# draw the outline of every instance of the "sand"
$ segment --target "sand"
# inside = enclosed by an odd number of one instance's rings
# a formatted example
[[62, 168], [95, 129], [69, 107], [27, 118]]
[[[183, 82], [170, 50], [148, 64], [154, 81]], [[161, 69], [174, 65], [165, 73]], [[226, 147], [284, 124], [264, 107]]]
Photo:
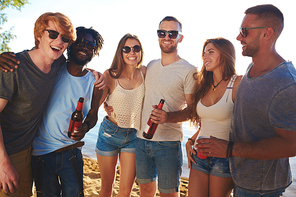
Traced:
[[[101, 184], [100, 173], [98, 165], [96, 160], [87, 158], [84, 158], [84, 191], [85, 197], [95, 197], [99, 195], [100, 186]], [[188, 185], [188, 180], [184, 179], [181, 179], [180, 193], [180, 197], [184, 197], [187, 195]], [[117, 167], [117, 171], [116, 178], [114, 186], [114, 188], [112, 196], [116, 196], [118, 192], [119, 188], [119, 167]], [[131, 196], [132, 197], [138, 197], [139, 195], [139, 187], [135, 181], [132, 191]], [[158, 191], [156, 195], [156, 196], [160, 196]]]
[[[83, 175], [84, 183], [84, 191], [85, 197], [98, 197], [99, 195], [100, 188], [101, 182], [101, 177], [98, 165], [96, 159], [84, 158], [84, 177]], [[183, 178], [181, 179], [180, 192], [180, 197], [187, 197], [188, 187], [188, 180], [187, 178]], [[296, 195], [296, 184], [294, 181], [291, 186], [287, 189], [283, 196], [286, 197], [295, 197]], [[117, 172], [112, 197], [114, 197], [117, 195], [119, 188], [119, 172], [120, 168], [118, 166], [117, 168]], [[139, 197], [139, 187], [136, 182], [135, 182], [132, 190], [131, 197]], [[160, 196], [158, 191], [156, 195], [156, 196]], [[36, 197], [35, 191], [33, 197]]]

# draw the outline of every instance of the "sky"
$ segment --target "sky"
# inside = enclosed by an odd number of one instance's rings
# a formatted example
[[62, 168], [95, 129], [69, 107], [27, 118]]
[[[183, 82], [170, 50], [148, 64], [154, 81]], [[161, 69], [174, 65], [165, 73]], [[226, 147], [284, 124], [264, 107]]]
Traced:
[[261, 4], [273, 4], [283, 12], [285, 20], [285, 27], [280, 37], [277, 42], [276, 48], [278, 52], [285, 60], [296, 61], [296, 41], [295, 37], [296, 33], [296, 12], [292, 5], [290, 0], [248, 0], [244, 1], [238, 0], [216, 0], [206, 1], [184, 0], [101, 0], [29, 0], [30, 4], [25, 5], [20, 11], [9, 8], [2, 11], [7, 14], [8, 22], [4, 24], [4, 29], [8, 29], [13, 26], [13, 32], [17, 37], [9, 45], [13, 52], [19, 52], [25, 49], [31, 49], [34, 45], [34, 39], [33, 30], [36, 19], [42, 14], [46, 12], [60, 12], [69, 17], [75, 27], [81, 26], [92, 27], [100, 33], [105, 41], [99, 57], [95, 57], [87, 66], [98, 71], [103, 72], [110, 67], [119, 41], [127, 32], [138, 36], [143, 46], [144, 52], [144, 58], [143, 65], [147, 65], [151, 60], [160, 58], [160, 50], [156, 31], [161, 20], [166, 16], [173, 16], [180, 20], [183, 26], [183, 31], [184, 39], [179, 45], [178, 50], [180, 57], [185, 59], [192, 64], [200, 69], [202, 64], [201, 58], [203, 42], [210, 38], [223, 37], [231, 41], [235, 47], [236, 51], [236, 68], [238, 74], [244, 74], [247, 67], [252, 58], [241, 56], [242, 46], [236, 39], [246, 9], [253, 6]]

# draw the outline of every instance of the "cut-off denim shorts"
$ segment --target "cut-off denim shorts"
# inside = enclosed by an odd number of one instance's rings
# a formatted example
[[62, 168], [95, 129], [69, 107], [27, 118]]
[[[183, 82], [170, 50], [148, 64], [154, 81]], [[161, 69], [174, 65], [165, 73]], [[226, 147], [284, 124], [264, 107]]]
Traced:
[[162, 193], [174, 193], [179, 191], [180, 178], [182, 170], [182, 158], [181, 141], [153, 141], [136, 138], [136, 174], [137, 182], [141, 184], [146, 184], [155, 181], [158, 175], [158, 190]]
[[192, 155], [193, 158], [196, 163], [195, 165], [192, 161], [191, 163], [192, 169], [197, 170], [209, 175], [220, 177], [231, 177], [229, 165], [229, 160], [228, 158], [224, 158], [208, 157], [205, 159], [200, 159], [197, 155]]
[[119, 154], [120, 152], [124, 152], [135, 153], [135, 144], [136, 134], [137, 130], [133, 128], [122, 128], [118, 126], [110, 121], [105, 116], [100, 126], [98, 136], [96, 147], [96, 153], [103, 156], [115, 156]]

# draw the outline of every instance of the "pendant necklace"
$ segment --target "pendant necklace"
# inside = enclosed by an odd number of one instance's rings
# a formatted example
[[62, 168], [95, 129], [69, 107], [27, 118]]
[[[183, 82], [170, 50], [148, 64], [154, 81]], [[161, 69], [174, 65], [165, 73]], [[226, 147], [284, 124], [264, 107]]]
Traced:
[[222, 78], [220, 82], [219, 81], [217, 85], [214, 85], [214, 80], [212, 83], [213, 87], [213, 91], [215, 91], [216, 87], [222, 82], [223, 78]]

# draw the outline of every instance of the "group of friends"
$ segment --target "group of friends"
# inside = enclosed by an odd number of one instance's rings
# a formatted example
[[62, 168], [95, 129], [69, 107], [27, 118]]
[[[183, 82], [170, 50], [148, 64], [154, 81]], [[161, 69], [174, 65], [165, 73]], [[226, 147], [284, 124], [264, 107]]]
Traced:
[[[246, 10], [237, 39], [242, 45], [242, 55], [252, 57], [252, 61], [244, 76], [237, 75], [235, 68], [235, 50], [233, 44], [225, 38], [207, 39], [203, 46], [202, 56], [203, 64], [200, 71], [178, 55], [178, 45], [183, 39], [181, 22], [174, 17], [168, 16], [161, 20], [157, 32], [162, 58], [150, 62], [147, 67], [142, 65], [144, 52], [139, 38], [131, 34], [124, 35], [119, 42], [111, 66], [103, 74], [86, 69], [86, 65], [98, 54], [104, 43], [102, 36], [92, 28], [79, 27], [75, 30], [69, 18], [61, 13], [45, 13], [38, 18], [34, 26], [35, 47], [16, 54], [9, 52], [0, 54], [0, 179], [1, 191], [0, 196], [31, 196], [33, 178], [36, 186], [37, 196], [83, 196], [83, 163], [81, 151], [83, 137], [97, 123], [99, 106], [103, 105], [108, 114], [100, 124], [97, 142], [95, 149], [101, 174], [101, 184], [100, 197], [111, 197], [118, 159], [120, 166], [120, 183], [118, 197], [126, 197], [130, 195], [135, 178], [140, 188], [140, 197], [153, 197], [158, 189], [161, 196], [179, 197], [179, 188], [182, 164], [181, 142], [183, 138], [182, 122], [190, 120], [199, 130], [186, 142], [186, 149], [190, 171], [188, 190], [188, 197], [229, 196], [233, 192], [233, 197], [280, 197], [293, 180], [288, 158], [296, 155], [296, 70], [292, 63], [287, 61], [276, 52], [275, 44], [283, 29], [284, 21], [282, 12], [272, 4], [253, 6]], [[83, 112], [86, 116], [81, 127], [75, 128], [75, 132], [69, 138], [67, 133], [71, 115], [75, 108], [79, 97], [84, 97]], [[149, 118], [155, 124], [159, 124], [152, 139], [147, 139], [142, 135]], [[165, 102], [162, 109], [157, 109], [157, 103], [163, 98]], [[67, 48], [67, 60], [62, 54]]]

